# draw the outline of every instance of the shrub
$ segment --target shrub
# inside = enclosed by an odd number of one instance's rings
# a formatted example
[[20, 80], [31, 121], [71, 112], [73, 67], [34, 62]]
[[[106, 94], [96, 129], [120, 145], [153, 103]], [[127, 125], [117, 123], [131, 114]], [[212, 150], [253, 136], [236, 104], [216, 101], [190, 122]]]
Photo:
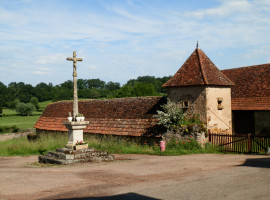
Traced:
[[16, 112], [21, 115], [23, 116], [27, 116], [32, 115], [32, 114], [36, 109], [36, 107], [31, 103], [18, 103], [16, 107]]
[[18, 127], [14, 125], [15, 126], [0, 126], [0, 133], [14, 133], [19, 131], [19, 128]]
[[158, 110], [157, 113], [159, 114], [155, 115], [154, 114], [154, 118], [158, 119], [158, 124], [163, 126], [170, 130], [175, 128], [183, 124], [184, 117], [182, 109], [180, 105], [172, 102], [169, 100], [168, 99], [168, 103], [164, 105], [161, 106], [163, 110], [163, 111]]

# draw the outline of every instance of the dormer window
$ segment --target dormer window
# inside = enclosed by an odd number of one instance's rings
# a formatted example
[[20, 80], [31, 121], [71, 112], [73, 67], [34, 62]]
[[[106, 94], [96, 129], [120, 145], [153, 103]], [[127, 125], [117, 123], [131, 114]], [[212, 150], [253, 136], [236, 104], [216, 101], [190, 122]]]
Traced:
[[221, 97], [220, 96], [217, 100], [218, 105], [217, 106], [218, 110], [222, 110], [224, 108], [223, 103], [223, 98]]

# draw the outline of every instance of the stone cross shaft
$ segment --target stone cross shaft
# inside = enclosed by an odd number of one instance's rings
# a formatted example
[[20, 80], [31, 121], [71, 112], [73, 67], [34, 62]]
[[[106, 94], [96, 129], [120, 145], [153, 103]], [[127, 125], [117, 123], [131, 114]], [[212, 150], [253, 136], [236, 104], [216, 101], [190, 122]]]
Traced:
[[77, 83], [77, 73], [76, 69], [77, 65], [77, 61], [83, 61], [83, 59], [81, 58], [76, 58], [77, 54], [76, 56], [76, 51], [73, 51], [73, 58], [69, 57], [66, 59], [69, 61], [73, 61], [73, 120], [75, 120], [75, 118], [78, 113], [78, 100]]

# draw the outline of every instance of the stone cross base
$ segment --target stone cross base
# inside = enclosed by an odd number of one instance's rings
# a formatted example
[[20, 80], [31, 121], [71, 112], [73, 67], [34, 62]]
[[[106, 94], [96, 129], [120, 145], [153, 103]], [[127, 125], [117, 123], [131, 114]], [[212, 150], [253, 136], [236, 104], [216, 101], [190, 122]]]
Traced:
[[93, 162], [108, 161], [112, 161], [114, 160], [114, 156], [105, 151], [98, 151], [93, 148], [90, 148], [78, 150], [72, 150], [68, 148], [61, 148], [54, 151], [48, 152], [47, 155], [42, 155], [38, 157], [38, 159], [40, 163], [53, 164], [62, 164], [66, 165], [75, 163], [86, 162]]
[[76, 145], [77, 141], [82, 142], [80, 141], [84, 141], [83, 138], [83, 131], [89, 123], [89, 121], [73, 121], [69, 122], [63, 122], [64, 126], [65, 125], [68, 130], [68, 142], [66, 146], [68, 148], [73, 150]]

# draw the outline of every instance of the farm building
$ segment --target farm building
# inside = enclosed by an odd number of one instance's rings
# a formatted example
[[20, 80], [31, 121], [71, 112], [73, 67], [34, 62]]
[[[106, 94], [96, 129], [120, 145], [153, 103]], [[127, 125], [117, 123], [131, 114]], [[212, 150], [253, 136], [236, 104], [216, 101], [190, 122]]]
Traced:
[[[167, 97], [143, 97], [125, 98], [101, 100], [87, 100], [79, 101], [79, 112], [85, 116], [86, 120], [90, 122], [84, 131], [86, 133], [119, 135], [123, 136], [158, 137], [161, 133], [156, 120], [152, 117], [162, 107], [159, 107], [167, 102], [167, 98], [182, 105], [183, 111], [189, 116], [195, 114], [199, 114], [201, 121], [206, 124], [208, 130], [217, 132], [236, 133], [259, 133], [270, 134], [270, 64], [266, 64], [225, 70], [220, 71], [200, 48], [196, 48], [190, 56], [182, 66], [168, 82], [164, 84], [168, 92]], [[62, 123], [67, 120], [68, 112], [72, 112], [72, 101], [60, 101], [47, 106], [43, 113], [34, 126], [38, 133], [51, 131], [58, 132], [66, 132], [67, 130]]]

